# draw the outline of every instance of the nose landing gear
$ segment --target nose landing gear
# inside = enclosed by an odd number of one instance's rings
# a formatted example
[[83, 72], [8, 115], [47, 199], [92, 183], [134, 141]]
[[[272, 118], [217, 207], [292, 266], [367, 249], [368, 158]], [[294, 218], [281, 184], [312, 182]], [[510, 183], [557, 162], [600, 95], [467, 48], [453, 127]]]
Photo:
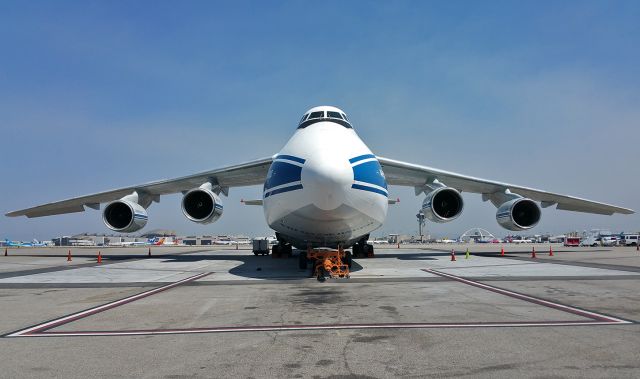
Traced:
[[318, 281], [323, 282], [328, 278], [350, 278], [350, 273], [349, 268], [351, 265], [351, 254], [344, 251], [341, 247], [337, 250], [327, 250], [313, 249], [309, 248], [306, 252], [301, 252], [299, 258], [299, 265], [300, 269], [307, 269], [307, 262], [312, 262], [313, 276], [317, 278]]

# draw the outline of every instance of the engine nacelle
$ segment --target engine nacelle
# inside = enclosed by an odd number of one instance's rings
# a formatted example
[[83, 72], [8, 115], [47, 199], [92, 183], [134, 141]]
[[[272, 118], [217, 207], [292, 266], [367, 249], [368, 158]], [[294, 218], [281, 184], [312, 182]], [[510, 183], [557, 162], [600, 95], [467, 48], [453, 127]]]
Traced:
[[541, 210], [537, 203], [530, 199], [524, 198], [516, 198], [501, 205], [498, 209], [496, 215], [497, 222], [504, 228], [513, 231], [519, 231], [531, 229], [537, 225], [541, 217]]
[[197, 223], [208, 224], [216, 221], [222, 216], [223, 210], [223, 205], [218, 195], [212, 191], [210, 185], [204, 185], [200, 187], [189, 191], [184, 196], [182, 200], [182, 210], [184, 215], [190, 220]]
[[127, 200], [118, 200], [108, 204], [103, 211], [103, 221], [108, 228], [117, 232], [128, 233], [137, 231], [141, 229], [146, 225], [148, 218], [146, 210], [140, 205], [134, 202]]
[[427, 218], [431, 221], [439, 223], [449, 222], [457, 218], [462, 213], [463, 207], [463, 199], [459, 192], [453, 188], [449, 187], [440, 187], [429, 193], [423, 202], [422, 207], [422, 211]]

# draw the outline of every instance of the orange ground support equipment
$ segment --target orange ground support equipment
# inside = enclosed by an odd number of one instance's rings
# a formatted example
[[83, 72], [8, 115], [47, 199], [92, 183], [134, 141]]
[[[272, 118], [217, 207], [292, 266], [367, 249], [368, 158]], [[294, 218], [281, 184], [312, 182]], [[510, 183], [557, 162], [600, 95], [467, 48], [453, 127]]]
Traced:
[[324, 281], [328, 277], [335, 279], [336, 278], [349, 278], [350, 274], [349, 267], [345, 253], [345, 252], [341, 247], [337, 250], [318, 250], [309, 248], [306, 254], [306, 258], [311, 262], [313, 262], [313, 275], [320, 281]]

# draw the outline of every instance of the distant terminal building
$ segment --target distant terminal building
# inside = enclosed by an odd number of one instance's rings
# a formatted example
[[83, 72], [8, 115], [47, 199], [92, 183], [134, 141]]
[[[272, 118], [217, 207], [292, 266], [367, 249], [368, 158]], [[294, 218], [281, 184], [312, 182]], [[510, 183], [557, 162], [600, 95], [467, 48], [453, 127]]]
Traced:
[[176, 241], [176, 245], [204, 246], [211, 245], [243, 245], [251, 243], [251, 238], [241, 235], [237, 236], [225, 235], [178, 236], [174, 230], [156, 229], [137, 236], [131, 235], [84, 233], [68, 236], [53, 238], [52, 241], [55, 246], [139, 246], [148, 244], [150, 240], [156, 240], [165, 238], [169, 241]]
[[193, 236], [178, 237], [182, 244], [192, 246], [222, 245], [246, 245], [251, 244], [251, 239], [250, 237], [239, 235], [241, 236], [220, 235], [216, 236], [210, 235], [195, 236], [191, 235]]

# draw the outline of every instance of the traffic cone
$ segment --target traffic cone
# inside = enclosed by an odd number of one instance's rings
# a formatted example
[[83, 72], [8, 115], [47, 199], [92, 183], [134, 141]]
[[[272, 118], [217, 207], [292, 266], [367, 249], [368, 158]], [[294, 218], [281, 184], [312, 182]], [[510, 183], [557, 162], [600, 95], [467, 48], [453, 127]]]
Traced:
[[505, 252], [504, 253], [504, 248], [501, 248], [500, 256], [504, 256]]
[[451, 251], [451, 261], [456, 261], [455, 252], [453, 248]]
[[466, 250], [465, 259], [469, 259], [470, 255], [469, 249], [467, 248]]
[[102, 258], [100, 250], [98, 253], [97, 259], [97, 263], [100, 264], [102, 262]]
[[552, 247], [550, 247], [549, 254], [549, 256], [554, 256], [553, 252]]
[[531, 258], [534, 259], [536, 258], [535, 246], [534, 248], [533, 246], [532, 251]]
[[68, 263], [70, 261], [72, 261], [71, 251], [69, 249], [68, 252], [67, 259]]

